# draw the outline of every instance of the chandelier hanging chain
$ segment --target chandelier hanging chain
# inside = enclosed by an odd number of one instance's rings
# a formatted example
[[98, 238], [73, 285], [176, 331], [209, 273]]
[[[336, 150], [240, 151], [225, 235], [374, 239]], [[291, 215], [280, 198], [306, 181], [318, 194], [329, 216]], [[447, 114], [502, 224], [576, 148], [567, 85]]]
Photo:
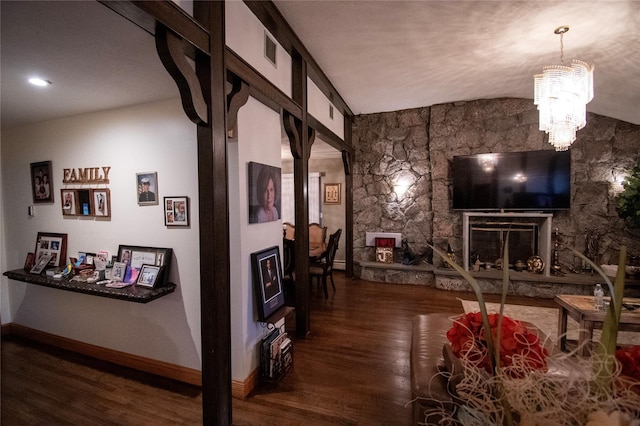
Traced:
[[565, 56], [563, 55], [564, 51], [563, 38], [564, 32], [560, 33], [560, 61], [561, 65], [564, 65], [563, 57]]
[[564, 48], [563, 39], [564, 33], [568, 32], [570, 27], [566, 26], [560, 26], [554, 30], [554, 33], [560, 35], [560, 61], [561, 65], [565, 65], [563, 60], [564, 56]]

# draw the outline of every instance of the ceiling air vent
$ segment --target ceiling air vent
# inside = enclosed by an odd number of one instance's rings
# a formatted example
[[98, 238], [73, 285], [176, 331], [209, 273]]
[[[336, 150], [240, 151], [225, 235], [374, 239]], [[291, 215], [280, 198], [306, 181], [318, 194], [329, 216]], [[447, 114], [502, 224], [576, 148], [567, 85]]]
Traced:
[[269, 60], [274, 66], [277, 66], [276, 61], [276, 44], [274, 40], [265, 32], [264, 43], [264, 52], [265, 58]]

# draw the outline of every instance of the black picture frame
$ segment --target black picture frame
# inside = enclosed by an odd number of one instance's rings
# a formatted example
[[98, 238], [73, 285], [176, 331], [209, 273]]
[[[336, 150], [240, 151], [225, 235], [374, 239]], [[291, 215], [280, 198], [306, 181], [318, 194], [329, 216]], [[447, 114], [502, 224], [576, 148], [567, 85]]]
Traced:
[[[259, 322], [267, 322], [269, 317], [279, 309], [285, 305], [282, 281], [282, 272], [279, 246], [274, 246], [251, 254], [253, 282], [256, 297], [258, 318]], [[271, 269], [276, 274], [271, 274], [273, 278], [269, 278], [267, 268], [270, 263]]]
[[165, 212], [164, 216], [165, 220], [165, 226], [178, 227], [180, 226], [189, 227], [189, 197], [185, 196], [175, 196], [169, 197], [164, 197], [164, 206]]
[[147, 265], [158, 266], [162, 267], [154, 284], [157, 287], [164, 286], [168, 283], [173, 251], [171, 248], [165, 248], [129, 245], [119, 245], [118, 252], [118, 262], [122, 262], [128, 265], [127, 271], [127, 275], [131, 274], [136, 278], [135, 282], [143, 266]]
[[44, 161], [42, 162], [30, 163], [32, 193], [33, 203], [54, 203], [54, 192], [52, 174], [52, 161]]
[[[281, 177], [281, 169], [277, 167], [267, 165], [254, 162], [248, 162], [249, 203], [249, 223], [261, 223], [280, 220], [281, 210], [281, 190], [282, 186]], [[274, 191], [273, 206], [266, 205], [263, 198], [268, 187]], [[273, 183], [272, 188], [269, 182]]]
[[153, 288], [158, 281], [162, 272], [163, 266], [151, 265], [144, 264], [141, 268], [137, 278], [136, 285]]

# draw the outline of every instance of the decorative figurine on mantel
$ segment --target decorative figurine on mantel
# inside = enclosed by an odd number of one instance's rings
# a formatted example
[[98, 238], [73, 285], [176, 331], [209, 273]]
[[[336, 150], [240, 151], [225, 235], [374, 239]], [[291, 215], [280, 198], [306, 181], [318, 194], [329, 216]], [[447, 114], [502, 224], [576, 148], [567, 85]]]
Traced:
[[410, 265], [414, 263], [415, 261], [415, 257], [410, 248], [409, 247], [407, 239], [406, 238], [401, 241], [403, 254], [402, 259], [402, 264], [406, 265]]
[[[457, 263], [455, 254], [450, 244], [451, 243], [448, 243], [446, 255], [449, 260], [454, 263]], [[444, 262], [444, 265], [442, 265], [446, 268], [451, 268], [451, 267], [448, 262]]]
[[552, 260], [552, 264], [550, 270], [551, 274], [560, 275], [564, 276], [565, 275], [561, 270], [562, 268], [559, 261], [559, 247], [561, 240], [558, 227], [556, 227], [553, 234], [553, 241]]

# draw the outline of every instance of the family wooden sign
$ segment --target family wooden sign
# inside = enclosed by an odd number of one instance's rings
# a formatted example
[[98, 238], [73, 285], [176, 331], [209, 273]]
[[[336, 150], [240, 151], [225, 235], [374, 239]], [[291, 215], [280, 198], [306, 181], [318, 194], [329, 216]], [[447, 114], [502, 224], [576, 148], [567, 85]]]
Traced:
[[103, 167], [79, 168], [67, 168], [63, 169], [63, 183], [90, 183], [94, 184], [109, 183], [109, 174], [111, 167], [109, 166], [101, 166]]

